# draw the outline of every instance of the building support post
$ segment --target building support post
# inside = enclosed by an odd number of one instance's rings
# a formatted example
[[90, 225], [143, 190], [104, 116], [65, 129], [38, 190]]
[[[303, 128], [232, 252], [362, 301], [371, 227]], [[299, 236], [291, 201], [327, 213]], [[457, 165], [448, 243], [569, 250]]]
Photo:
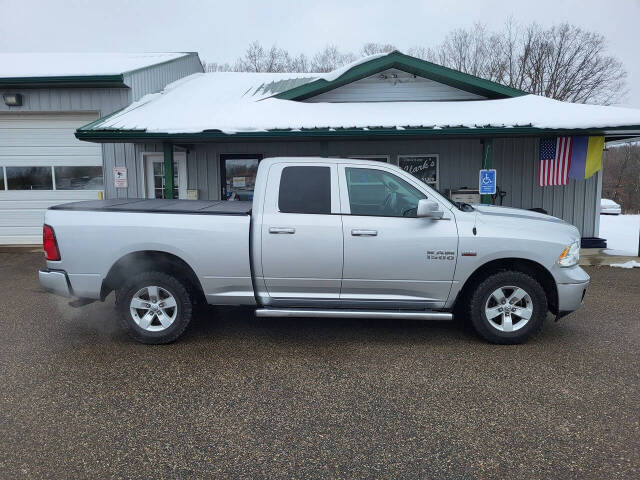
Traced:
[[174, 153], [173, 144], [169, 143], [163, 143], [164, 157], [164, 199], [173, 199], [174, 183]]
[[[493, 139], [483, 139], [483, 146], [482, 169], [489, 169], [493, 168]], [[491, 195], [481, 195], [481, 204], [491, 204]]]

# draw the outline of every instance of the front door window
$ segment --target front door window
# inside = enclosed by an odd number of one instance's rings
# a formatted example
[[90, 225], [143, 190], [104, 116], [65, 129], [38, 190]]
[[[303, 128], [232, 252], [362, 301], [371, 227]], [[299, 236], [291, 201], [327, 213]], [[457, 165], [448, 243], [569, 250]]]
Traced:
[[[153, 161], [153, 198], [165, 199], [165, 174], [164, 161]], [[178, 163], [174, 160], [174, 165], [173, 198], [179, 198], [178, 181]]]
[[227, 200], [252, 201], [259, 162], [262, 156], [256, 155], [222, 155], [221, 158], [222, 194], [222, 199]]
[[[165, 199], [165, 173], [164, 156], [161, 154], [145, 154], [146, 197], [150, 198]], [[182, 199], [186, 198], [187, 182], [186, 155], [182, 152], [174, 152], [174, 162], [173, 199]]]

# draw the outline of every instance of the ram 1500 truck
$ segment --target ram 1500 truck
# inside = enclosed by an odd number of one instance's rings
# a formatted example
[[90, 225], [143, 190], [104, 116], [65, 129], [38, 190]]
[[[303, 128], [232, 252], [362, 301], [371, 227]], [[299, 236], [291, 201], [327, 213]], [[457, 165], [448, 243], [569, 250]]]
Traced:
[[47, 267], [38, 273], [43, 288], [67, 297], [76, 297], [75, 307], [114, 294], [122, 325], [134, 339], [146, 343], [168, 343], [178, 338], [189, 324], [194, 303], [254, 306], [257, 317], [325, 317], [451, 320], [454, 314], [469, 318], [478, 334], [491, 342], [506, 344], [523, 342], [541, 328], [549, 310], [558, 318], [580, 307], [590, 278], [578, 265], [580, 240], [578, 229], [556, 218], [530, 211], [495, 206], [455, 204], [399, 167], [381, 162], [322, 158], [272, 158], [263, 160], [258, 167], [253, 202], [124, 199], [70, 203], [52, 207], [46, 212], [43, 239]]

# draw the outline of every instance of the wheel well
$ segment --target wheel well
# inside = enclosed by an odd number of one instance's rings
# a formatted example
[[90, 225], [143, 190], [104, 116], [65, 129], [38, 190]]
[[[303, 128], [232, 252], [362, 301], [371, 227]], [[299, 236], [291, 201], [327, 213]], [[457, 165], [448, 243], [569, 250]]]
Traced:
[[549, 271], [543, 266], [535, 261], [519, 258], [505, 258], [491, 261], [481, 266], [469, 277], [460, 291], [454, 304], [454, 308], [458, 307], [460, 301], [464, 303], [477, 285], [490, 275], [500, 271], [518, 271], [529, 275], [538, 281], [544, 289], [547, 299], [550, 311], [557, 314], [558, 306], [558, 299], [557, 288], [555, 280]]
[[147, 271], [157, 271], [166, 273], [175, 277], [186, 283], [186, 285], [193, 295], [196, 301], [204, 303], [205, 299], [203, 290], [199, 280], [192, 268], [183, 260], [172, 254], [159, 251], [140, 251], [128, 254], [121, 258], [112, 266], [102, 284], [100, 297], [103, 301], [110, 292], [120, 287], [130, 276]]

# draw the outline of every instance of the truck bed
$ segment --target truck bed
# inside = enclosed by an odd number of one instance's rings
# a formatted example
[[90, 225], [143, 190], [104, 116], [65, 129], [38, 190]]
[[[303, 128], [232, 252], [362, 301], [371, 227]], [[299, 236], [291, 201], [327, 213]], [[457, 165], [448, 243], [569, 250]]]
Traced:
[[129, 199], [95, 200], [66, 203], [50, 207], [51, 210], [94, 211], [152, 213], [190, 214], [211, 215], [249, 215], [252, 207], [252, 202], [242, 201], [205, 201], [183, 200], [148, 199], [129, 198]]

